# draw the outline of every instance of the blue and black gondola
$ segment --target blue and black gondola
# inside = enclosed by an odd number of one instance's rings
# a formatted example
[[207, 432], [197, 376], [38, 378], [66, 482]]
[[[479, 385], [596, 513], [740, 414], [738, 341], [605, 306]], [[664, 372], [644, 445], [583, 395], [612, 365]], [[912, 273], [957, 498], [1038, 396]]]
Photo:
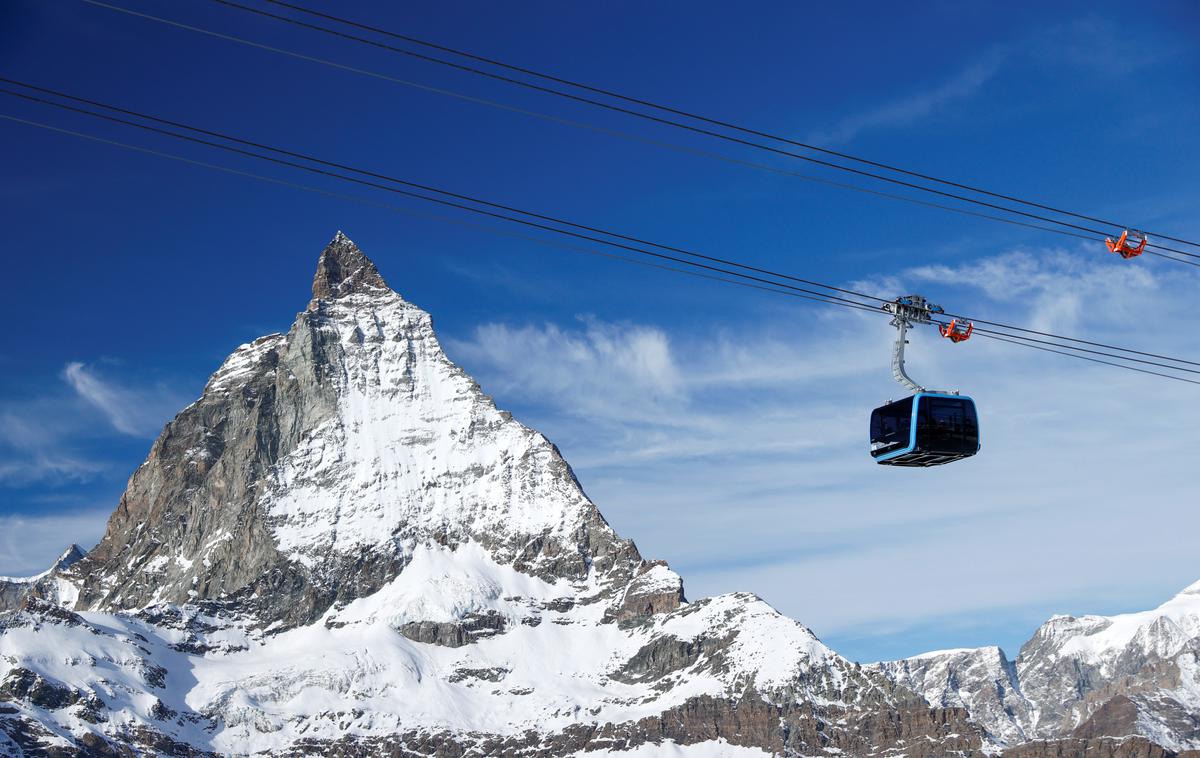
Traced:
[[941, 465], [975, 455], [980, 449], [979, 423], [974, 402], [970, 397], [936, 392], [919, 392], [911, 396], [879, 407], [872, 412], [870, 426], [871, 454], [879, 464], [896, 466], [923, 467]]

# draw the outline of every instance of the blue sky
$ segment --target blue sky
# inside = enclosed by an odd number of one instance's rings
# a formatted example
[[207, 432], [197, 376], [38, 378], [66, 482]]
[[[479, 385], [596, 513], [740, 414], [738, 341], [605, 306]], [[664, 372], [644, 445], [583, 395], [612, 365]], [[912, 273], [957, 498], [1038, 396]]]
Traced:
[[[977, 459], [933, 472], [897, 472], [869, 463], [863, 437], [869, 409], [901, 391], [889, 379], [887, 323], [732, 287], [656, 272], [142, 155], [0, 121], [7, 329], [0, 366], [0, 574], [36, 572], [72, 540], [90, 546], [160, 426], [199, 393], [207, 377], [236, 345], [287, 327], [306, 301], [316, 254], [342, 228], [372, 256], [395, 289], [432, 313], [447, 348], [505, 406], [558, 442], [615, 528], [683, 572], [690, 596], [752, 589], [859, 661], [994, 641], [1011, 653], [1049, 613], [1108, 613], [1152, 606], [1200, 577], [1193, 464], [1197, 394], [1191, 387], [980, 341], [953, 347], [919, 335], [909, 360], [916, 377], [972, 392], [984, 413], [986, 450]], [[68, 0], [11, 1], [0, 12], [0, 74], [611, 229], [885, 294], [918, 289], [948, 307], [1011, 322], [1194, 358], [1196, 270], [1146, 257], [1123, 264], [1095, 245], [882, 199], [544, 121], [254, 50]], [[338, 3], [338, 13], [521, 64], [891, 162], [1196, 239], [1200, 118], [1200, 12], [1193, 3], [1060, 3], [1051, 8], [996, 3], [856, 4], [688, 4], [455, 3], [383, 5]], [[127, 6], [456, 91], [782, 167], [816, 171], [258, 20], [201, 0], [161, 3], [128, 0]], [[0, 113], [356, 194], [362, 192], [4, 98]]]

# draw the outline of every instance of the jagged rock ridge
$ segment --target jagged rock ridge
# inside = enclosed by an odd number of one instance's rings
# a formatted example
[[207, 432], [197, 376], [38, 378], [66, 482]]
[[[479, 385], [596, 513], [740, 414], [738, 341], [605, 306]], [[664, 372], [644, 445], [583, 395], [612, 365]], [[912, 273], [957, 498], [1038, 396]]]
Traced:
[[363, 252], [340, 232], [321, 255], [310, 302], [286, 334], [269, 335], [237, 349], [211, 377], [201, 397], [168, 424], [130, 480], [100, 544], [87, 556], [48, 575], [64, 590], [15, 596], [0, 619], [0, 745], [25, 752], [318, 755], [439, 754], [563, 755], [600, 748], [618, 751], [666, 740], [685, 745], [736, 745], [790, 755], [978, 755], [984, 736], [960, 707], [934, 707], [881, 673], [850, 663], [752, 595], [736, 594], [686, 603], [678, 575], [612, 532], [552, 443], [504, 413], [442, 352], [428, 314], [395, 294]]

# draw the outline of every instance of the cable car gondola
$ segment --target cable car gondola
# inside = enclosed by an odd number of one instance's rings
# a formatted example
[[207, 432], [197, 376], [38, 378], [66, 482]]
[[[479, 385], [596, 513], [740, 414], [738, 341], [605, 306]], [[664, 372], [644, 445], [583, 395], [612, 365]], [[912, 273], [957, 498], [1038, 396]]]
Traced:
[[[933, 314], [945, 312], [918, 295], [909, 295], [885, 304], [884, 308], [894, 316], [892, 324], [898, 331], [892, 354], [893, 377], [914, 394], [899, 401], [890, 401], [872, 412], [870, 422], [870, 453], [878, 464], [911, 467], [927, 467], [946, 464], [974, 455], [980, 450], [980, 435], [978, 418], [973, 400], [956, 392], [930, 391], [913, 381], [906, 372], [904, 358], [907, 330], [911, 324], [933, 324]], [[971, 322], [957, 318], [946, 324], [939, 324], [940, 333], [956, 344], [968, 340], [974, 329]]]
[[975, 455], [980, 449], [979, 426], [974, 402], [970, 397], [938, 392], [918, 392], [911, 396], [874, 409], [870, 421], [871, 454], [878, 464], [898, 466], [925, 467], [945, 464]]

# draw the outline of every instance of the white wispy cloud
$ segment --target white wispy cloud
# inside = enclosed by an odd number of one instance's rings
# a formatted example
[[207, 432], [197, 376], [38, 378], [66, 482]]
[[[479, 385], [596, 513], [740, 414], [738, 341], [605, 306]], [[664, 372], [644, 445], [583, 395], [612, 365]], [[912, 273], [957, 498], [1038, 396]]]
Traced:
[[528, 393], [587, 414], [612, 419], [629, 419], [654, 414], [660, 418], [681, 400], [682, 388], [668, 337], [661, 330], [625, 324], [605, 324], [587, 317], [579, 318], [580, 329], [571, 330], [552, 325], [512, 327], [498, 323], [480, 326], [470, 340], [449, 342], [451, 349], [473, 363], [501, 368], [496, 375], [498, 390]]
[[[1065, 67], [1087, 78], [1098, 88], [1127, 85], [1131, 74], [1169, 62], [1181, 52], [1166, 44], [1149, 49], [1138, 55], [1110, 55], [1097, 45], [1097, 40], [1115, 40], [1130, 33], [1102, 17], [1085, 17], [1046, 28], [994, 46], [950, 71], [937, 81], [914, 87], [904, 94], [883, 99], [880, 103], [843, 116], [827, 126], [810, 131], [805, 140], [813, 144], [829, 146], [846, 144], [866, 132], [912, 126], [940, 116], [980, 94], [992, 82], [1008, 70], [1031, 67], [1060, 73]], [[1128, 123], [1137, 124], [1137, 119], [1127, 119]]]
[[[1192, 536], [1200, 530], [1189, 449], [1197, 421], [1196, 388], [983, 339], [954, 346], [928, 331], [914, 335], [909, 359], [913, 375], [935, 387], [961, 388], [976, 397], [983, 421], [983, 452], [973, 459], [935, 470], [899, 471], [874, 465], [866, 453], [866, 421], [871, 407], [904, 392], [889, 379], [888, 354], [892, 332], [883, 318], [848, 311], [814, 329], [785, 334], [760, 326], [710, 335], [680, 334], [649, 324], [487, 325], [449, 347], [504, 405], [558, 442], [601, 509], [620, 532], [636, 537], [645, 555], [667, 558], [684, 571], [692, 596], [751, 589], [824, 635], [888, 633], [935, 618], [967, 619], [1023, 606], [1091, 597], [1093, 605], [1062, 610], [1105, 612], [1135, 596], [1156, 605], [1165, 586], [1181, 588], [1200, 577]], [[1191, 309], [1200, 276], [1155, 265], [1131, 266], [1090, 249], [1015, 251], [954, 267], [919, 267], [862, 286], [889, 292], [926, 291], [949, 307], [966, 301], [977, 316], [1180, 356], [1200, 354], [1200, 334], [1148, 328], [1148, 313], [1171, 323]]]
[[85, 482], [92, 479], [107, 469], [104, 463], [68, 455], [39, 453], [25, 458], [0, 462], [0, 484], [15, 486], [24, 486], [41, 483]]
[[0, 400], [0, 487], [25, 487], [37, 484], [71, 484], [89, 481], [112, 473], [100, 441], [113, 435], [151, 437], [173, 413], [185, 403], [185, 397], [165, 386], [125, 384], [100, 376], [94, 368], [80, 362], [70, 362], [61, 373], [63, 384], [46, 386], [41, 394], [30, 397]]
[[103, 378], [90, 366], [77, 361], [67, 363], [62, 372], [63, 378], [80, 397], [100, 412], [118, 432], [135, 437], [149, 437], [156, 433], [174, 410], [182, 406], [182, 399], [161, 386], [132, 388]]
[[1007, 49], [995, 48], [938, 83], [921, 90], [914, 91], [858, 113], [847, 115], [828, 128], [811, 133], [806, 141], [819, 145], [833, 145], [849, 143], [863, 132], [915, 124], [954, 103], [973, 96], [998, 74], [1006, 60]]

